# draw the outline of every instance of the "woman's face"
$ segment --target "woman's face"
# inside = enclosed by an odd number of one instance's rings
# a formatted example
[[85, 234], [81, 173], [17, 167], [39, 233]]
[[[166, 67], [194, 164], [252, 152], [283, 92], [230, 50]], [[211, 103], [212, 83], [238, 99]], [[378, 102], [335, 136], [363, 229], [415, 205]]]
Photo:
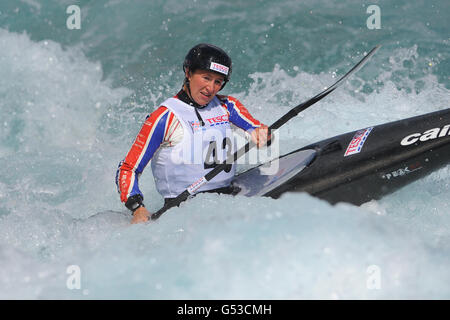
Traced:
[[204, 70], [196, 70], [193, 74], [187, 70], [186, 75], [189, 81], [190, 85], [190, 89], [191, 97], [194, 101], [200, 105], [207, 105], [215, 96], [222, 87], [225, 77], [215, 72]]

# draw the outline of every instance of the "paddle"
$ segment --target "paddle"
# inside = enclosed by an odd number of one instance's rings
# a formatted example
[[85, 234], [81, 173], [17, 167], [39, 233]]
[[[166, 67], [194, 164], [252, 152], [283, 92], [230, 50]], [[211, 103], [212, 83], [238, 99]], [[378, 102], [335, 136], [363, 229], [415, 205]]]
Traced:
[[[251, 141], [231, 155], [223, 162], [217, 166], [203, 177], [196, 181], [183, 192], [175, 198], [169, 201], [160, 209], [151, 215], [150, 220], [157, 220], [162, 214], [172, 207], [177, 206], [182, 202], [186, 200], [198, 190], [203, 185], [212, 179], [226, 168], [231, 163], [235, 161], [256, 145], [253, 141]], [[308, 100], [300, 104], [292, 109], [275, 122], [269, 127], [269, 131], [278, 129], [279, 128], [291, 119], [332, 92], [337, 88], [352, 74], [361, 68], [368, 60], [381, 46], [377, 45], [349, 71], [334, 84], [330, 87]]]

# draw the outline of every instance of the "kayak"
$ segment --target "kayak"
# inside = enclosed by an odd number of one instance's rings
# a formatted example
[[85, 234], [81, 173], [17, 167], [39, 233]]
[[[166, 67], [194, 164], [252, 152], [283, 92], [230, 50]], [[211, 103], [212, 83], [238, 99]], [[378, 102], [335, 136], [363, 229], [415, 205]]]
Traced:
[[[369, 201], [378, 199], [449, 164], [450, 160], [450, 108], [431, 113], [361, 129], [340, 135], [309, 145], [237, 175], [233, 181], [233, 186], [238, 189], [237, 195], [250, 196], [263, 196], [278, 198], [286, 192], [304, 192], [325, 200], [332, 204], [344, 202], [360, 205]], [[276, 170], [266, 170], [275, 166]]]

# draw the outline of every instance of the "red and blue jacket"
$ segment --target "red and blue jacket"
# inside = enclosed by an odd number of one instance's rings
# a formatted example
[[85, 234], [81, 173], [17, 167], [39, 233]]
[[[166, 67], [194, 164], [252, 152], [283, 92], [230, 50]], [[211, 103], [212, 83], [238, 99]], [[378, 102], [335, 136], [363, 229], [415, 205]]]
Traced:
[[[170, 147], [177, 143], [177, 133], [182, 132], [180, 123], [173, 113], [167, 107], [161, 106], [148, 115], [125, 159], [120, 162], [116, 174], [116, 183], [121, 201], [125, 203], [132, 196], [139, 195], [143, 198], [142, 193], [139, 188], [139, 177], [156, 152], [161, 146]], [[226, 111], [229, 117], [231, 123], [244, 130], [250, 132], [256, 128], [260, 127], [262, 123], [252, 117], [248, 111], [239, 100], [230, 96], [216, 96], [223, 102], [222, 106]], [[188, 98], [184, 91], [180, 91], [175, 97], [189, 104]]]

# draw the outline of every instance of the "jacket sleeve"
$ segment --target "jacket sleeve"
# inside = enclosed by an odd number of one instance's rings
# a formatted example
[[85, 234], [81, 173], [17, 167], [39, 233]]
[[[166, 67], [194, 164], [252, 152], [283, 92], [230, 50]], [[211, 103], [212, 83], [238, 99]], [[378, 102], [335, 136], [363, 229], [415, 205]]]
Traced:
[[126, 203], [130, 197], [138, 195], [143, 199], [143, 195], [139, 188], [139, 177], [157, 150], [163, 142], [171, 121], [173, 120], [173, 114], [166, 107], [161, 106], [147, 117], [125, 159], [120, 162], [116, 174], [116, 184], [122, 202]]
[[230, 122], [242, 129], [246, 131], [252, 131], [256, 128], [261, 127], [262, 123], [254, 118], [252, 116], [239, 100], [233, 97], [229, 96], [220, 96], [220, 98], [227, 110], [229, 117]]

